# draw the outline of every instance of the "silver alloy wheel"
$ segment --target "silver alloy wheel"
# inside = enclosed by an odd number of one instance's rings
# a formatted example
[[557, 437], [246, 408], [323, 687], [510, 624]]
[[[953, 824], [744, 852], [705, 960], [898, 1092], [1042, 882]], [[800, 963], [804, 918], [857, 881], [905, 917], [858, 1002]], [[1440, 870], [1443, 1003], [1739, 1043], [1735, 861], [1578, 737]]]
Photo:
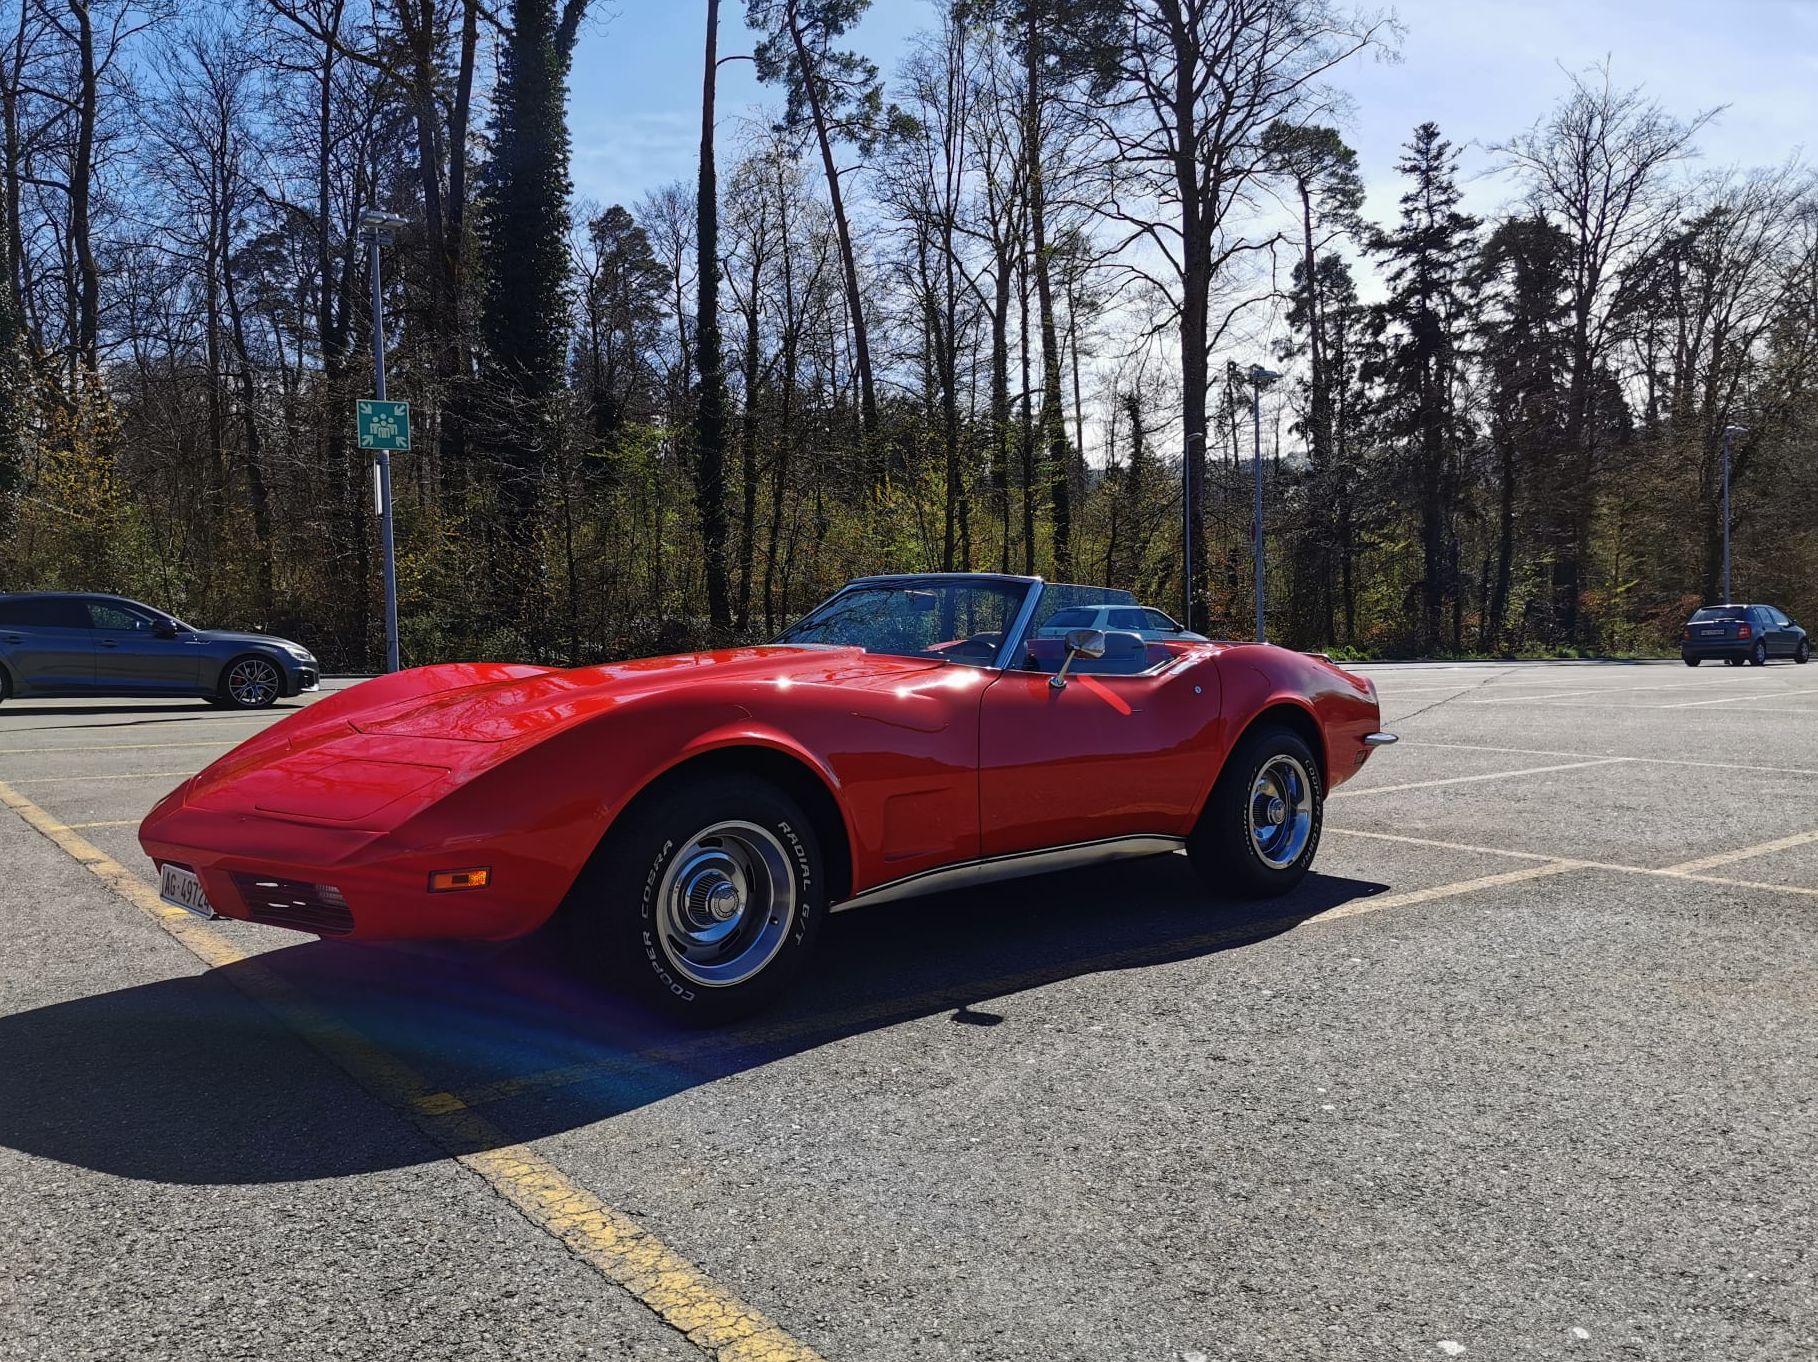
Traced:
[[227, 678], [227, 693], [235, 703], [243, 707], [259, 707], [276, 698], [280, 688], [279, 672], [274, 664], [262, 658], [243, 658], [232, 667]]
[[798, 899], [795, 866], [781, 842], [769, 829], [749, 822], [732, 820], [714, 824], [693, 836], [671, 859], [656, 898], [657, 927], [671, 965], [694, 983], [708, 987], [729, 987], [749, 981], [769, 965], [785, 942], [795, 922]]
[[1253, 782], [1249, 800], [1248, 830], [1252, 847], [1264, 864], [1278, 870], [1291, 866], [1305, 850], [1311, 835], [1313, 812], [1313, 787], [1306, 768], [1294, 757], [1282, 752], [1268, 759]]

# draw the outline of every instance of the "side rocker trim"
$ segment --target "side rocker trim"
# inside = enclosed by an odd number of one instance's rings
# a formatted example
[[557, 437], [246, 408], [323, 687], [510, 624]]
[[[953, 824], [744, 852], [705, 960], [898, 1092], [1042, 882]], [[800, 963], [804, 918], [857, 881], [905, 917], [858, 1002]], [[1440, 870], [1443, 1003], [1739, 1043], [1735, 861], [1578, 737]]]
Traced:
[[868, 889], [832, 906], [834, 912], [956, 889], [1085, 866], [1168, 853], [1185, 848], [1184, 838], [1158, 834], [1125, 836], [1020, 852], [928, 870]]

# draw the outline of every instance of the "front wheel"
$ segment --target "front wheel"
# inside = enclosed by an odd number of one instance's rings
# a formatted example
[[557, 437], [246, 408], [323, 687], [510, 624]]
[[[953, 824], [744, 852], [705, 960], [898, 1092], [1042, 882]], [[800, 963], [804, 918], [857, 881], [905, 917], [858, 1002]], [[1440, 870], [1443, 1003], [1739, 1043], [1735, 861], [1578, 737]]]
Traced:
[[1810, 661], [1810, 646], [1809, 639], [1802, 638], [1798, 644], [1794, 656], [1795, 663], [1803, 665]]
[[1305, 741], [1291, 730], [1270, 725], [1245, 734], [1231, 752], [1187, 846], [1194, 867], [1214, 890], [1252, 898], [1274, 897], [1292, 890], [1305, 877], [1317, 850], [1323, 822], [1323, 794], [1319, 765]]
[[227, 707], [238, 709], [258, 709], [268, 707], [282, 694], [283, 678], [276, 664], [265, 657], [250, 655], [235, 659], [223, 674], [218, 699]]
[[785, 791], [750, 777], [685, 781], [630, 812], [610, 832], [576, 886], [568, 908], [591, 970], [637, 1001], [693, 1025], [712, 1025], [735, 1019], [769, 1003], [788, 986], [812, 946], [827, 908], [824, 861], [810, 821]]
[[1756, 642], [1749, 659], [1750, 664], [1757, 667], [1766, 666], [1768, 659], [1768, 651], [1764, 639]]

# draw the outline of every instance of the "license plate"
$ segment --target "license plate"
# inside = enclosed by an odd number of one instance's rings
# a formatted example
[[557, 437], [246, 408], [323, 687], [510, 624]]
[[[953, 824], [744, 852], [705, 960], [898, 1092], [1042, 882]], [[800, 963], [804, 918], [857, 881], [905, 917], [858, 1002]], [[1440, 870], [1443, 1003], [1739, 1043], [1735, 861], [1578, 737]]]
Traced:
[[1703, 628], [1698, 631], [1701, 637], [1720, 637], [1724, 635], [1726, 631], [1720, 627]]
[[216, 915], [196, 874], [187, 868], [168, 863], [162, 866], [160, 873], [160, 896], [163, 901], [205, 918], [214, 918]]

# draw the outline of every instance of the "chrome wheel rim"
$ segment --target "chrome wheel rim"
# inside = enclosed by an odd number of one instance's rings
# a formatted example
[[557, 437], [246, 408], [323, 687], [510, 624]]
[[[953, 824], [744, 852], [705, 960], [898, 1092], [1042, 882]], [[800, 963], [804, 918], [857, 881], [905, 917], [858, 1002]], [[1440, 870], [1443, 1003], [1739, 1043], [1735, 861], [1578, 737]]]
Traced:
[[707, 987], [730, 987], [752, 979], [774, 959], [792, 929], [798, 906], [797, 883], [792, 862], [779, 839], [765, 827], [735, 820], [717, 823], [694, 835], [671, 859], [657, 895], [657, 925], [667, 958], [677, 971], [695, 983]]
[[1305, 766], [1291, 755], [1279, 754], [1270, 758], [1256, 775], [1249, 798], [1248, 828], [1251, 845], [1259, 859], [1273, 869], [1284, 869], [1294, 864], [1305, 850], [1312, 834], [1314, 789]]
[[227, 685], [229, 693], [236, 703], [247, 706], [261, 705], [276, 697], [278, 689], [278, 673], [274, 665], [261, 659], [243, 659], [230, 670]]

